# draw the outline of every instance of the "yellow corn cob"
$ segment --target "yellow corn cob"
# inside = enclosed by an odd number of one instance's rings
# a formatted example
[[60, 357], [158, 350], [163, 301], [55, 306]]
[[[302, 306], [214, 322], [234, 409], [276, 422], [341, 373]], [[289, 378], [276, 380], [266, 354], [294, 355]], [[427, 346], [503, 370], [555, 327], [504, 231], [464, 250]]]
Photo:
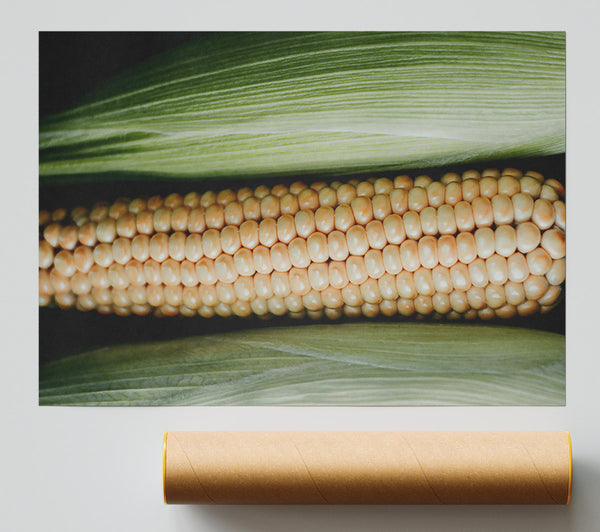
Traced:
[[446, 174], [437, 182], [426, 176], [369, 179], [362, 181], [267, 186], [170, 196], [118, 200], [110, 205], [97, 203], [90, 210], [81, 207], [40, 212], [39, 273], [40, 306], [51, 304], [122, 315], [136, 314], [221, 316], [280, 315], [323, 317], [429, 314], [482, 319], [522, 316], [551, 309], [560, 298], [565, 277], [565, 217], [564, 188], [559, 182], [535, 172], [488, 170]]

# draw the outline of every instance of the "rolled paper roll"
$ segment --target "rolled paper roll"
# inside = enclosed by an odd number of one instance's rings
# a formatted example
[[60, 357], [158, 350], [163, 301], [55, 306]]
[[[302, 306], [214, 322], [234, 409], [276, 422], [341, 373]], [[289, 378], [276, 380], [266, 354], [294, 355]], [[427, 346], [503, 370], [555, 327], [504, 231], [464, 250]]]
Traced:
[[568, 504], [570, 500], [572, 473], [571, 441], [568, 432], [167, 432], [164, 436], [163, 465], [164, 501], [168, 504]]

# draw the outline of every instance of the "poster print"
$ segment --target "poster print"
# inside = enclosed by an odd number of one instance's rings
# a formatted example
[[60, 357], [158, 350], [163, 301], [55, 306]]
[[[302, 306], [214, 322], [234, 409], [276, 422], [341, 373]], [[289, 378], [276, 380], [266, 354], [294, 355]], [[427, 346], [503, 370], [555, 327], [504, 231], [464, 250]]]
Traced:
[[216, 33], [40, 33], [39, 237], [40, 347], [39, 403], [47, 405], [565, 405], [565, 34], [560, 32], [290, 33]]

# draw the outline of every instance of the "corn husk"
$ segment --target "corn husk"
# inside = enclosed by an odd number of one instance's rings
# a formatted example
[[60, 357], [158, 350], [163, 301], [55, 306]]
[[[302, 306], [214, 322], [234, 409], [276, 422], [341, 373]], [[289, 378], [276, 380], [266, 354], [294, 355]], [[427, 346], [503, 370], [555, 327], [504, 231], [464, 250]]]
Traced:
[[148, 61], [105, 84], [75, 108], [41, 120], [39, 142], [41, 183], [74, 182], [90, 174], [103, 174], [106, 179], [123, 178], [122, 174], [149, 177], [257, 177], [315, 174], [330, 175], [436, 166], [472, 161], [563, 153], [565, 149], [565, 36], [564, 32], [505, 33], [501, 32], [343, 33], [218, 33], [206, 36]]
[[40, 368], [40, 404], [47, 405], [458, 405], [565, 405], [565, 336], [553, 333], [513, 327], [456, 323], [394, 323], [360, 322], [354, 323], [267, 328], [207, 335], [167, 341], [111, 346], [53, 361]]

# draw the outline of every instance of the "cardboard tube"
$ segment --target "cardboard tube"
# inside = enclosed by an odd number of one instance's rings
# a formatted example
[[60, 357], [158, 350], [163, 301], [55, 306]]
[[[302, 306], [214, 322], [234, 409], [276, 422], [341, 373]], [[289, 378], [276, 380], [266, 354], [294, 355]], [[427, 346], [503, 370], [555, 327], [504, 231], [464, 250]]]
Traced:
[[167, 432], [164, 439], [163, 474], [165, 503], [196, 504], [569, 504], [571, 489], [571, 449], [568, 432]]

